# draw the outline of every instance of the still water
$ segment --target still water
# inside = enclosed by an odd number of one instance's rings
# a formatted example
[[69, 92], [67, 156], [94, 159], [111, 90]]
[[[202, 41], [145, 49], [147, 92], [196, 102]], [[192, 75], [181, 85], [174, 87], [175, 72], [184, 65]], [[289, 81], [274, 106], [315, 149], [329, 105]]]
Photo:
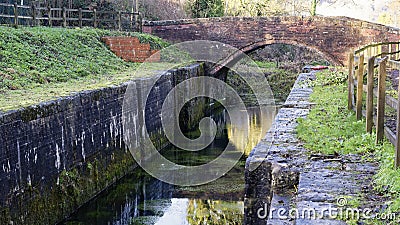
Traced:
[[[244, 217], [244, 166], [246, 157], [268, 130], [275, 115], [273, 109], [264, 114], [257, 108], [248, 108], [249, 121], [247, 129], [250, 139], [244, 140], [244, 135], [240, 133], [243, 129], [232, 125], [229, 121], [229, 117], [224, 110], [212, 116], [218, 127], [216, 138], [208, 147], [200, 151], [190, 152], [170, 146], [162, 150], [163, 156], [174, 162], [184, 165], [198, 165], [206, 163], [216, 158], [224, 149], [230, 140], [238, 150], [244, 152], [243, 156], [233, 169], [219, 179], [204, 185], [189, 187], [180, 187], [165, 183], [154, 178], [139, 168], [116, 183], [90, 202], [79, 209], [72, 216], [62, 223], [66, 225], [78, 224], [109, 225], [158, 224], [162, 225], [199, 224], [242, 224]], [[189, 138], [198, 135], [195, 131], [185, 133]]]

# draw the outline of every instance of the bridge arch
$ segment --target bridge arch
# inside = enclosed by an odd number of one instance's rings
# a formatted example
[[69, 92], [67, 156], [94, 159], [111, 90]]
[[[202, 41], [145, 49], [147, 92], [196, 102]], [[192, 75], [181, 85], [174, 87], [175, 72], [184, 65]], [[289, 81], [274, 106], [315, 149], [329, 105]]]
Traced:
[[208, 72], [211, 74], [216, 74], [225, 67], [232, 68], [234, 64], [244, 57], [243, 53], [248, 54], [266, 46], [274, 44], [283, 44], [290, 45], [298, 47], [303, 47], [316, 53], [322, 55], [324, 59], [328, 61], [332, 64], [336, 66], [343, 66], [342, 62], [341, 62], [336, 59], [328, 52], [317, 48], [312, 46], [307, 46], [306, 44], [300, 43], [296, 41], [290, 40], [274, 40], [268, 39], [270, 40], [264, 40], [250, 44], [250, 45], [245, 46], [222, 60], [216, 65], [212, 68], [210, 68]]

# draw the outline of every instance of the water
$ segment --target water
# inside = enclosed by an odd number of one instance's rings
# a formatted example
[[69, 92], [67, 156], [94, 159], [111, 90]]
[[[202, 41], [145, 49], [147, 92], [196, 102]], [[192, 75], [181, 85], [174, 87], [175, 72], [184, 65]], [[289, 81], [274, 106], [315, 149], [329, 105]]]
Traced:
[[[190, 152], [178, 149], [173, 146], [168, 147], [162, 151], [163, 156], [170, 160], [183, 165], [198, 165], [206, 163], [217, 157], [223, 150], [230, 140], [237, 149], [244, 152], [243, 156], [233, 169], [219, 179], [204, 185], [189, 187], [180, 187], [165, 183], [154, 178], [139, 168], [132, 173], [125, 177], [87, 204], [82, 207], [62, 224], [124, 225], [143, 224], [177, 225], [182, 224], [242, 224], [244, 216], [244, 166], [246, 157], [268, 129], [275, 115], [274, 113], [261, 113], [257, 108], [249, 108], [249, 125], [248, 130], [250, 139], [244, 141], [241, 127], [233, 127], [225, 111], [212, 116], [218, 126], [217, 137], [205, 150]], [[195, 130], [184, 134], [190, 137], [195, 137], [199, 134]], [[261, 115], [268, 118], [261, 119]]]

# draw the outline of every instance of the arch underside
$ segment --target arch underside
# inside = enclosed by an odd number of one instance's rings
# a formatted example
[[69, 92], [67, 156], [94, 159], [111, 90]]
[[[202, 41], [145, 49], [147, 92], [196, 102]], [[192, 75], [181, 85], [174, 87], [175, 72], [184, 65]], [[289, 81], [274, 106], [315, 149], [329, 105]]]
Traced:
[[343, 63], [338, 60], [333, 56], [327, 52], [321, 50], [316, 47], [301, 43], [296, 41], [290, 40], [265, 40], [257, 42], [256, 42], [243, 47], [236, 52], [232, 54], [228, 57], [223, 60], [214, 68], [210, 71], [211, 74], [215, 74], [224, 67], [228, 67], [229, 68], [243, 57], [243, 53], [247, 54], [259, 49], [268, 45], [277, 44], [284, 44], [296, 46], [300, 47], [304, 47], [317, 53], [321, 54], [325, 60], [329, 61], [332, 64], [336, 66], [343, 66]]
[[277, 40], [271, 39], [273, 40], [265, 40], [258, 42], [253, 43], [244, 47], [240, 49], [243, 52], [247, 54], [265, 46], [275, 44], [284, 44], [302, 47], [306, 48], [322, 55], [324, 59], [328, 61], [332, 64], [338, 66], [343, 66], [343, 63], [336, 59], [334, 56], [329, 53], [322, 50], [314, 46], [310, 46], [296, 41], [290, 40]]

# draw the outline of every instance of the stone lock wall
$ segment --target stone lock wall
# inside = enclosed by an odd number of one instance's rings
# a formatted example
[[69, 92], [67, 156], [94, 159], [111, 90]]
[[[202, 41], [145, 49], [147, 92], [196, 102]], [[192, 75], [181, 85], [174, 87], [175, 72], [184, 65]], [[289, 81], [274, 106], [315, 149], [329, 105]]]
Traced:
[[207, 18], [161, 21], [146, 21], [143, 25], [143, 31], [155, 35], [172, 42], [179, 42], [195, 40], [206, 40], [217, 41], [228, 44], [245, 52], [249, 52], [266, 45], [277, 43], [290, 44], [300, 46], [304, 46], [322, 53], [327, 59], [336, 64], [346, 65], [348, 54], [351, 50], [373, 42], [394, 41], [400, 41], [400, 29], [346, 17], [254, 17], [250, 18], [236, 17], [222, 17], [220, 18]]
[[[21, 109], [0, 114], [0, 224], [37, 224], [55, 224], [81, 205], [135, 167], [135, 163], [123, 140], [122, 113], [123, 99], [128, 83], [118, 86], [81, 92], [75, 95]], [[203, 66], [199, 64], [169, 71], [161, 76], [153, 87], [147, 100], [146, 111], [146, 124], [155, 145], [160, 148], [166, 144], [166, 139], [161, 131], [161, 121], [159, 117], [163, 101], [170, 90], [178, 83], [191, 77], [204, 75]], [[138, 84], [136, 92], [141, 96], [142, 90]], [[199, 102], [198, 108], [204, 108], [204, 103]], [[143, 79], [139, 79], [131, 82], [142, 83]]]
[[[160, 61], [160, 55], [158, 50], [152, 50], [149, 43], [140, 43], [139, 39], [135, 37], [118, 36], [116, 37], [103, 37], [102, 40], [110, 49], [113, 52], [119, 57], [126, 61], [135, 62], [145, 62], [148, 58], [148, 62], [156, 62]], [[149, 57], [152, 56], [154, 57]]]

